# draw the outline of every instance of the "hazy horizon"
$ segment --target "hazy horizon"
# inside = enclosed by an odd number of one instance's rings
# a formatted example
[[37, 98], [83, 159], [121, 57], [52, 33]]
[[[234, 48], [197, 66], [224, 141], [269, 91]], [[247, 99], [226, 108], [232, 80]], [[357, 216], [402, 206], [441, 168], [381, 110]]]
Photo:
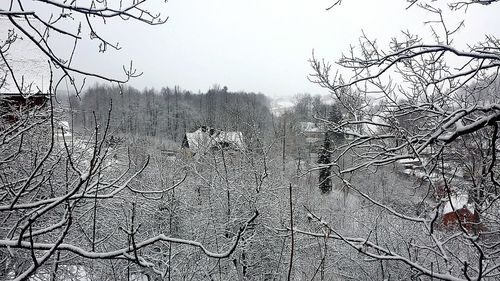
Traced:
[[[163, 19], [168, 15], [169, 19], [164, 25], [152, 26], [138, 22], [108, 21], [103, 25], [94, 20], [97, 32], [113, 44], [117, 42], [122, 49], [118, 51], [110, 49], [100, 54], [97, 40], [92, 41], [84, 37], [77, 47], [73, 65], [83, 69], [116, 78], [123, 78], [122, 65], [128, 66], [131, 60], [142, 76], [133, 79], [127, 84], [138, 89], [170, 87], [178, 86], [194, 93], [206, 91], [215, 84], [228, 87], [229, 91], [241, 91], [261, 93], [273, 98], [289, 98], [302, 93], [327, 95], [328, 91], [308, 81], [307, 76], [312, 72], [308, 62], [314, 49], [317, 58], [324, 58], [333, 63], [352, 46], [356, 46], [359, 36], [364, 32], [369, 38], [376, 38], [380, 47], [386, 50], [389, 41], [392, 37], [401, 35], [401, 30], [409, 30], [426, 39], [432, 39], [429, 25], [425, 25], [423, 21], [436, 20], [436, 15], [415, 7], [408, 9], [406, 1], [346, 1], [330, 10], [325, 10], [334, 2], [329, 0], [311, 1], [300, 0], [286, 1], [282, 0], [270, 2], [261, 0], [249, 2], [222, 0], [213, 1], [189, 0], [164, 3], [153, 3], [151, 10], [161, 12]], [[471, 6], [465, 15], [462, 11], [452, 15], [445, 14], [451, 26], [459, 21], [452, 16], [465, 17], [465, 26], [457, 37], [454, 45], [463, 48], [482, 39], [483, 34], [499, 35], [495, 27], [500, 25], [500, 5], [494, 4], [486, 8]], [[66, 38], [53, 37], [52, 42], [65, 56], [72, 47]], [[28, 3], [37, 9], [46, 8], [42, 3]], [[93, 85], [96, 80], [89, 79], [86, 84]], [[47, 16], [52, 11], [44, 11]], [[332, 71], [340, 70], [334, 66]]]

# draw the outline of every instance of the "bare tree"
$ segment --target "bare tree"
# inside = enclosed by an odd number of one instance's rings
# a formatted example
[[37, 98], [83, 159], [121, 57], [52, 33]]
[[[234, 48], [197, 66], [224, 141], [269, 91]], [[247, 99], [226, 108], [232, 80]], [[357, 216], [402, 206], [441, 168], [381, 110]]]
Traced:
[[[407, 269], [422, 275], [445, 280], [471, 280], [496, 279], [500, 273], [500, 257], [497, 250], [499, 225], [498, 216], [499, 185], [498, 181], [497, 144], [500, 109], [497, 78], [500, 65], [500, 42], [492, 35], [486, 35], [484, 40], [465, 49], [454, 47], [454, 38], [463, 26], [463, 22], [455, 26], [448, 26], [443, 10], [434, 4], [409, 0], [409, 7], [424, 9], [435, 18], [428, 22], [434, 39], [430, 43], [408, 32], [403, 32], [402, 38], [392, 38], [388, 49], [380, 48], [376, 41], [363, 34], [358, 48], [353, 48], [336, 63], [347, 71], [334, 73], [332, 64], [313, 56], [311, 63], [314, 72], [310, 77], [311, 81], [329, 90], [346, 113], [341, 122], [326, 122], [333, 130], [344, 133], [348, 141], [334, 148], [336, 157], [330, 164], [337, 179], [350, 190], [356, 191], [360, 197], [399, 222], [384, 228], [392, 228], [396, 225], [402, 226], [401, 240], [376, 240], [381, 227], [375, 224], [361, 238], [352, 233], [346, 233], [321, 219], [320, 215], [310, 211], [311, 215], [332, 234], [328, 237], [342, 241], [356, 251], [376, 260], [407, 265]], [[392, 167], [394, 173], [408, 172], [402, 167], [409, 162], [417, 163], [410, 168], [415, 181], [421, 183], [415, 190], [425, 208], [415, 213], [408, 208], [399, 208], [397, 202], [385, 202], [375, 193], [371, 193], [353, 180], [352, 175]], [[447, 1], [447, 9], [452, 15], [476, 4], [488, 5], [498, 1]], [[352, 156], [352, 163], [345, 167], [340, 164], [342, 157]], [[447, 211], [451, 212], [453, 227], [448, 224]], [[308, 235], [326, 236], [322, 233], [303, 232]], [[395, 247], [396, 243], [404, 243], [405, 247]], [[467, 198], [465, 202], [456, 199], [460, 196]], [[405, 233], [410, 230], [420, 229], [415, 233]]]
[[[124, 78], [112, 78], [75, 67], [73, 62], [77, 45], [87, 37], [98, 42], [98, 52], [121, 48], [117, 45], [100, 36], [99, 27], [109, 19], [133, 20], [152, 25], [164, 24], [167, 18], [148, 9], [148, 1], [120, 1], [112, 4], [106, 1], [63, 1], [41, 0], [36, 3], [12, 0], [1, 4], [0, 19], [7, 21], [11, 28], [0, 43], [1, 66], [0, 91], [7, 82], [12, 84], [21, 101], [2, 101], [2, 115], [0, 121], [0, 266], [0, 279], [25, 280], [33, 276], [44, 279], [56, 280], [65, 271], [83, 278], [88, 277], [89, 271], [84, 269], [85, 261], [99, 260], [108, 265], [106, 278], [118, 280], [124, 277], [116, 272], [117, 263], [125, 262], [128, 278], [143, 271], [145, 275], [155, 274], [163, 278], [165, 274], [155, 262], [157, 258], [144, 249], [163, 243], [186, 245], [200, 250], [202, 254], [212, 258], [219, 259], [230, 256], [235, 250], [248, 224], [255, 220], [257, 212], [237, 229], [229, 245], [220, 247], [218, 251], [210, 251], [201, 242], [172, 237], [164, 233], [141, 228], [143, 221], [138, 219], [141, 206], [137, 205], [137, 197], [149, 198], [165, 194], [182, 184], [186, 177], [180, 178], [169, 186], [137, 187], [133, 184], [148, 165], [149, 157], [133, 157], [127, 152], [113, 153], [108, 141], [111, 106], [107, 116], [98, 121], [96, 115], [92, 115], [94, 127], [90, 135], [78, 136], [68, 130], [61, 121], [55, 105], [62, 82], [68, 81], [77, 95], [81, 92], [87, 76], [121, 84], [140, 74], [132, 66], [124, 67]], [[7, 55], [16, 45], [16, 40], [25, 40], [41, 53], [47, 65], [47, 87], [35, 85], [16, 70]], [[69, 52], [59, 53], [57, 45], [61, 41], [73, 44]], [[32, 94], [41, 91], [45, 100], [40, 104], [31, 102]], [[12, 112], [11, 105], [18, 110]]]

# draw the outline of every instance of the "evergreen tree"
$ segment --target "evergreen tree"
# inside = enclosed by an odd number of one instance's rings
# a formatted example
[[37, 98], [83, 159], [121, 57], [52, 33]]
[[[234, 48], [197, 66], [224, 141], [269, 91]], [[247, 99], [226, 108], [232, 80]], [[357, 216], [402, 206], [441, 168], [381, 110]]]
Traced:
[[319, 187], [324, 194], [329, 193], [332, 189], [332, 184], [331, 177], [330, 166], [326, 166], [331, 162], [330, 137], [330, 133], [326, 131], [323, 144], [320, 148], [318, 159], [318, 164], [320, 165], [319, 176]]
[[330, 166], [332, 155], [332, 142], [336, 143], [342, 141], [343, 137], [341, 133], [334, 131], [332, 128], [336, 127], [342, 120], [342, 113], [339, 106], [337, 104], [333, 104], [330, 109], [330, 111], [328, 114], [328, 118], [329, 124], [326, 125], [327, 129], [325, 133], [324, 141], [320, 148], [318, 155], [318, 164], [320, 165], [319, 176], [319, 187], [324, 194], [329, 193], [332, 189], [332, 184]]

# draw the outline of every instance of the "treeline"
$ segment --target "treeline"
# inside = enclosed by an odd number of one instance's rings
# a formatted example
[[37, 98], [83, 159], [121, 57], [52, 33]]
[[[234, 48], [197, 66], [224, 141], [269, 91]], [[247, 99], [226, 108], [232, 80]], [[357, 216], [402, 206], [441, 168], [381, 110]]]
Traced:
[[269, 107], [270, 100], [263, 94], [240, 92], [230, 92], [226, 87], [214, 86], [205, 93], [194, 93], [176, 87], [172, 88], [166, 87], [160, 90], [150, 89], [138, 90], [132, 87], [121, 87], [102, 85], [95, 85], [87, 90], [80, 98], [74, 96], [70, 98], [70, 105], [74, 126], [83, 129], [94, 129], [96, 119], [100, 124], [106, 122], [110, 106], [112, 107], [109, 123], [114, 132], [155, 137], [166, 138], [176, 142], [181, 141], [185, 131], [192, 131], [203, 125], [230, 131], [241, 131], [247, 137], [255, 136], [257, 132], [261, 134], [268, 131], [272, 125], [272, 117]]
[[338, 108], [330, 104], [325, 103], [322, 99], [320, 95], [313, 96], [309, 94], [305, 93], [303, 94], [295, 95], [294, 106], [289, 113], [293, 114], [296, 119], [305, 122], [315, 122], [313, 123], [322, 122], [317, 119], [327, 119], [331, 112], [341, 110]]

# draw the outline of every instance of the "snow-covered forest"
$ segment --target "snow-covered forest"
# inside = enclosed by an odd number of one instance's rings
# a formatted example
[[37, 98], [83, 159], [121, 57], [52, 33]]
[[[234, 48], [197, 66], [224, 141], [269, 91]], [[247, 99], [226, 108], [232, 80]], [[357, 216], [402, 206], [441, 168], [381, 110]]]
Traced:
[[[363, 33], [356, 44], [337, 60], [322, 59], [314, 51], [309, 58], [310, 72], [303, 75], [324, 94], [290, 93], [285, 103], [268, 93], [234, 90], [224, 84], [208, 86], [206, 91], [193, 91], [181, 84], [139, 89], [129, 84], [141, 74], [130, 64], [123, 68], [122, 75], [109, 76], [82, 68], [75, 63], [79, 46], [91, 41], [98, 42], [99, 54], [118, 49], [102, 32], [114, 22], [136, 21], [148, 25], [168, 25], [167, 17], [145, 1], [120, 1], [120, 5], [97, 1], [62, 1], [42, 0], [37, 5], [17, 0], [0, 7], [0, 280], [342, 280], [496, 280], [500, 279], [500, 168], [497, 160], [500, 113], [500, 43], [495, 34], [484, 34], [481, 42], [469, 42], [465, 47], [454, 43], [466, 24], [445, 21], [452, 15], [464, 17], [469, 9], [489, 9], [500, 4], [495, 1], [405, 1], [401, 12], [418, 9], [426, 13], [432, 36], [423, 37], [405, 30], [385, 45]], [[329, 1], [325, 12], [342, 7], [342, 1]], [[60, 41], [70, 43], [61, 49]]]

